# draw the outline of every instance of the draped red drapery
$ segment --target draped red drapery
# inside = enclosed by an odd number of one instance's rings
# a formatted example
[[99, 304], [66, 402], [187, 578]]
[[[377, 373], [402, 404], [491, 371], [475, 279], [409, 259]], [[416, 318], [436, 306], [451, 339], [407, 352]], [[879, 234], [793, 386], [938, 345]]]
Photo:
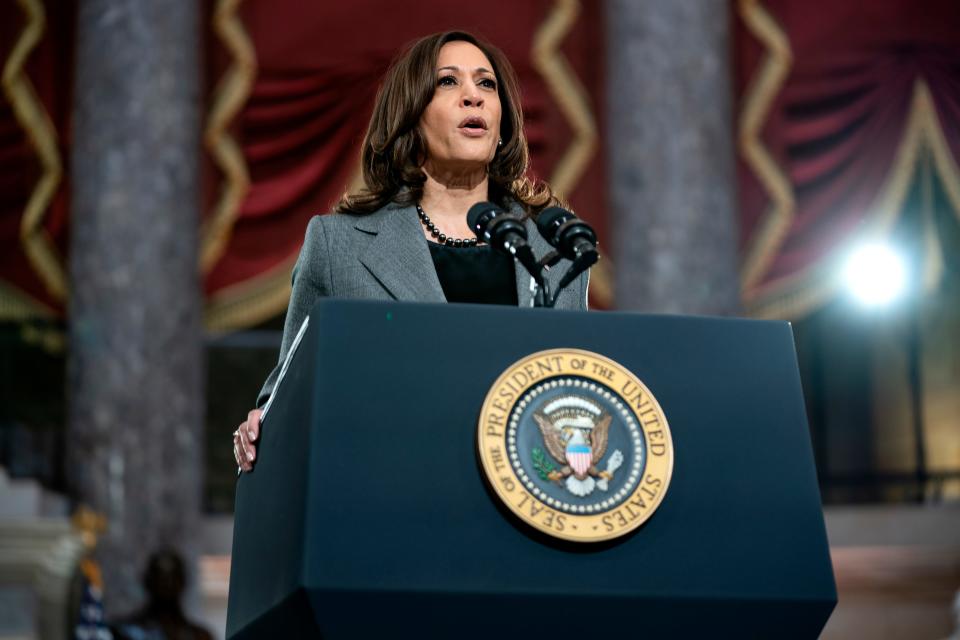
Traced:
[[[289, 272], [310, 215], [328, 212], [347, 188], [358, 185], [359, 149], [379, 83], [389, 63], [405, 44], [420, 36], [441, 30], [464, 29], [486, 38], [504, 51], [519, 74], [534, 175], [551, 180], [577, 136], [562, 103], [571, 101], [599, 130], [603, 88], [603, 46], [599, 6], [588, 4], [574, 12], [575, 4], [546, 1], [488, 3], [483, 11], [465, 15], [461, 6], [437, 0], [417, 3], [415, 13], [408, 5], [367, 0], [349, 3], [317, 3], [304, 0], [286, 0], [279, 8], [275, 1], [246, 0], [241, 13], [257, 54], [257, 75], [249, 98], [238, 118], [237, 132], [252, 179], [249, 193], [237, 213], [225, 251], [208, 276], [206, 284], [213, 324], [229, 326], [276, 312], [274, 291], [288, 287]], [[595, 131], [588, 162], [563, 191], [575, 207], [605, 232], [605, 202], [602, 149]], [[552, 78], [538, 68], [532, 51], [535, 37], [551, 24], [559, 27], [555, 50], [549, 53], [549, 62], [560, 67], [562, 73]]]
[[[519, 73], [534, 175], [556, 182], [573, 206], [605, 235], [606, 208], [602, 135], [604, 71], [601, 6], [549, 0], [487, 2], [483, 11], [465, 12], [462, 6], [437, 0], [408, 4], [368, 0], [346, 3], [320, 3], [307, 0], [246, 0], [240, 3], [206, 0], [204, 24], [207, 96], [204, 147], [203, 254], [208, 326], [217, 329], [242, 328], [274, 316], [285, 309], [291, 269], [310, 215], [328, 212], [347, 187], [357, 185], [359, 148], [379, 82], [391, 60], [408, 41], [438, 30], [465, 29], [491, 41], [505, 52]], [[0, 231], [5, 250], [0, 259], [0, 300], [0, 317], [16, 302], [23, 313], [62, 315], [64, 296], [49, 292], [39, 274], [40, 268], [18, 235], [28, 199], [39, 179], [39, 157], [5, 100], [0, 103]], [[48, 111], [64, 165], [68, 155], [72, 44], [57, 25], [72, 28], [71, 3], [30, 1], [46, 8], [46, 24], [39, 44], [29, 55], [26, 76], [37, 88], [39, 108]], [[68, 226], [67, 186], [62, 176], [53, 202], [43, 212], [43, 225], [55, 248], [51, 257], [63, 272]], [[13, 2], [0, 7], [4, 61], [27, 24], [23, 12]], [[216, 129], [216, 117], [229, 113], [225, 128]], [[228, 196], [239, 193], [243, 200], [231, 203]], [[230, 112], [231, 100], [240, 107]]]
[[[953, 0], [893, 1], [850, 0], [814, 10], [809, 1], [789, 0], [737, 3], [734, 56], [740, 132], [739, 182], [744, 296], [748, 309], [759, 315], [796, 317], [829, 299], [836, 287], [835, 271], [847, 250], [861, 238], [888, 230], [899, 216], [918, 164], [927, 158], [952, 197], [954, 212], [960, 215], [960, 176], [957, 172], [960, 142], [960, 4]], [[751, 117], [761, 113], [752, 129]]]
[[[247, 36], [254, 60], [248, 91], [239, 91], [240, 109], [230, 117], [225, 133], [236, 145], [251, 182], [238, 206], [228, 207], [224, 225], [211, 224], [222, 204], [223, 189], [236, 182], [207, 140], [203, 213], [208, 325], [223, 329], [246, 326], [282, 311], [291, 266], [309, 216], [328, 209], [357, 176], [357, 152], [376, 88], [386, 66], [403, 44], [435, 29], [464, 28], [483, 35], [505, 50], [521, 77], [534, 174], [552, 180], [565, 176], [566, 194], [579, 212], [598, 226], [602, 241], [607, 232], [603, 149], [603, 41], [601, 4], [544, 1], [491, 3], [478, 17], [439, 0], [408, 5], [367, 0], [351, 3], [245, 0], [234, 17]], [[758, 315], [796, 317], [830, 298], [836, 263], [853, 241], [896, 220], [918, 163], [929, 162], [955, 211], [960, 210], [960, 4], [952, 0], [823, 3], [795, 0], [736, 0], [733, 56], [739, 130], [738, 167], [744, 298], [748, 311]], [[62, 314], [65, 297], [73, 20], [73, 2], [33, 1], [0, 5], [0, 57], [8, 65], [29, 21], [23, 6], [39, 4], [45, 11], [41, 36], [24, 59], [18, 79], [29, 80], [33, 98], [17, 112], [6, 89], [0, 105], [0, 318]], [[231, 3], [207, 0], [205, 27], [209, 118], [221, 98], [216, 88], [238, 55], [216, 28], [217, 10]], [[24, 218], [44, 176], [57, 179], [29, 225]], [[55, 177], [37, 145], [54, 150], [61, 171]], [[40, 115], [31, 122], [49, 123], [28, 131], [22, 114]], [[548, 41], [537, 58], [535, 43]]]

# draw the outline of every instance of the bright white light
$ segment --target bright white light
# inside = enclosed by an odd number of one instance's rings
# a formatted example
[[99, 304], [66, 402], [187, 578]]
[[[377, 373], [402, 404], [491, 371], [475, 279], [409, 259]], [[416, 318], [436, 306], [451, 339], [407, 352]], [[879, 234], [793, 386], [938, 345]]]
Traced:
[[896, 298], [903, 292], [906, 282], [906, 270], [903, 258], [886, 245], [880, 244], [869, 244], [861, 247], [853, 252], [847, 262], [844, 271], [844, 279], [852, 294], [864, 305], [875, 306], [887, 304]]

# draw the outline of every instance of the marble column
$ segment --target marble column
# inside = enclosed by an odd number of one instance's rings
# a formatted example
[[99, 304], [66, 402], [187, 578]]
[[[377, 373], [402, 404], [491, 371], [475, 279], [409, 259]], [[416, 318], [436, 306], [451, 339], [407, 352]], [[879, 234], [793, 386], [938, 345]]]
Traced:
[[609, 0], [606, 4], [609, 174], [616, 268], [616, 307], [649, 312], [708, 314], [734, 314], [740, 309], [737, 267], [737, 230], [734, 206], [734, 157], [729, 3], [715, 0]]
[[106, 516], [109, 527], [97, 546], [105, 582], [105, 612], [110, 618], [142, 605], [141, 575], [148, 555], [164, 543], [182, 550], [190, 563], [200, 510], [203, 455], [203, 363], [200, 279], [198, 265], [200, 95], [199, 90], [198, 3], [180, 0], [81, 0], [78, 4], [73, 147], [71, 161], [72, 198], [70, 264], [68, 399], [69, 408], [68, 473], [74, 498]]

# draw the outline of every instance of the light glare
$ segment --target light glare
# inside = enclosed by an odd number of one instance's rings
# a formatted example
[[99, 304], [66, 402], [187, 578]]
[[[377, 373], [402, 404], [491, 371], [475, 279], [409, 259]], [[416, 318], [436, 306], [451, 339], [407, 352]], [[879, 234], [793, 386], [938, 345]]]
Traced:
[[890, 303], [902, 293], [906, 283], [906, 271], [903, 259], [887, 245], [879, 244], [872, 244], [861, 247], [852, 253], [847, 262], [844, 275], [846, 283], [852, 294], [863, 304], [869, 306], [878, 306]]

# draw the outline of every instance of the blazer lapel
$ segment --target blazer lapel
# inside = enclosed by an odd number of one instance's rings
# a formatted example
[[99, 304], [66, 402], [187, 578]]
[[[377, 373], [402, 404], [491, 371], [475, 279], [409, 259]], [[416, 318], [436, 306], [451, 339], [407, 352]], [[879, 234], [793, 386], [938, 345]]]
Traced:
[[[360, 253], [359, 260], [380, 283], [395, 299], [403, 301], [446, 302], [425, 237], [413, 206], [389, 205], [380, 211], [358, 219], [355, 228], [374, 237]], [[515, 275], [518, 307], [531, 307], [533, 303], [532, 278], [520, 263], [515, 263]], [[540, 237], [534, 221], [528, 217], [525, 222], [529, 240], [537, 256], [551, 249]], [[522, 209], [516, 207], [516, 213], [522, 214]]]
[[359, 218], [355, 226], [358, 230], [375, 236], [359, 256], [359, 260], [395, 299], [403, 301], [438, 302], [446, 301], [424, 236], [414, 206], [391, 205], [375, 213]]

